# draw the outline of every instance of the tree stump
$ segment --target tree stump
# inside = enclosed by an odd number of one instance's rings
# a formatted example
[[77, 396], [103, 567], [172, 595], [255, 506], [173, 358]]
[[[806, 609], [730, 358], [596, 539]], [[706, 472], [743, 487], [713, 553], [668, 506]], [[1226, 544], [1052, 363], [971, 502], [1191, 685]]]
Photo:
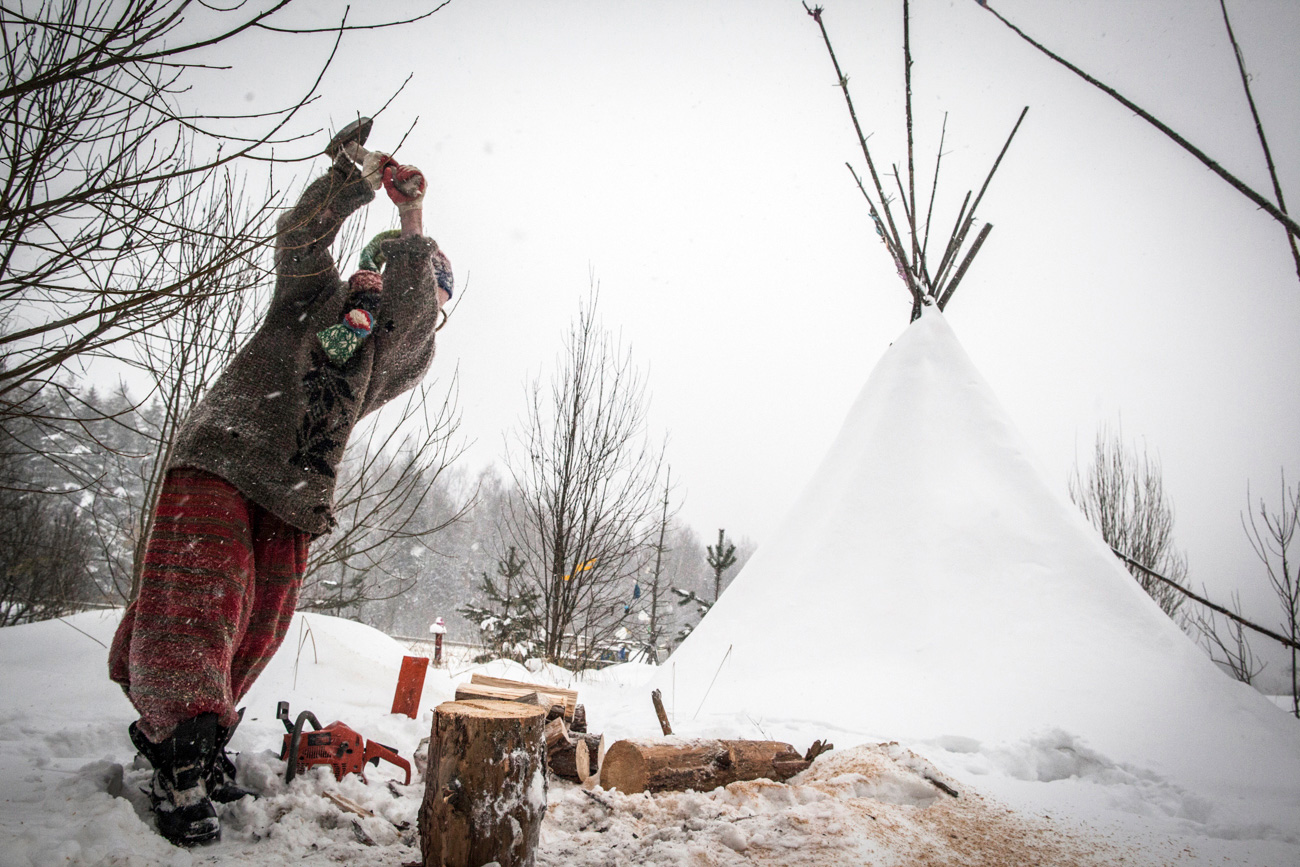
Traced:
[[501, 867], [531, 867], [546, 807], [545, 743], [542, 731], [547, 713], [541, 707], [513, 702], [476, 700], [446, 702], [436, 707], [430, 740], [425, 794], [418, 817], [424, 867], [476, 867], [496, 861]]
[[664, 738], [652, 740], [622, 740], [613, 744], [606, 753], [601, 771], [601, 786], [626, 793], [694, 790], [704, 792], [738, 781], [765, 778], [781, 782], [807, 768], [812, 761], [797, 753], [791, 744], [770, 741]]

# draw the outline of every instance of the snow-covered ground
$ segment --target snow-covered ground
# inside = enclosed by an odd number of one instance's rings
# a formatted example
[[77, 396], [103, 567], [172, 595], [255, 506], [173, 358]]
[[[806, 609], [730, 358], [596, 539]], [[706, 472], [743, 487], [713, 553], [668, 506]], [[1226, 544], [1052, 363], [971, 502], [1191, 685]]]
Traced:
[[[1212, 821], [1213, 805], [1141, 768], [1116, 764], [1061, 731], [1013, 744], [941, 739], [879, 744], [844, 726], [812, 722], [796, 726], [741, 719], [729, 728], [712, 721], [706, 731], [680, 712], [677, 727], [686, 733], [778, 738], [805, 750], [815, 738], [830, 736], [837, 747], [789, 784], [739, 783], [714, 792], [630, 796], [551, 781], [538, 858], [539, 865], [626, 865], [1191, 864], [1241, 864], [1273, 867], [1300, 864], [1300, 826], [1223, 826]], [[404, 647], [368, 627], [320, 615], [299, 615], [290, 638], [245, 702], [249, 711], [234, 740], [241, 782], [263, 791], [263, 798], [222, 807], [223, 841], [187, 853], [158, 838], [140, 788], [150, 772], [137, 766], [125, 732], [134, 712], [106, 675], [106, 648], [119, 614], [96, 611], [57, 621], [0, 629], [0, 867], [63, 865], [330, 864], [397, 865], [420, 860], [414, 829], [422, 786], [402, 786], [402, 772], [387, 764], [368, 771], [369, 785], [354, 776], [339, 782], [321, 768], [285, 786], [278, 752], [284, 728], [274, 717], [277, 700], [289, 700], [293, 714], [310, 708], [326, 723], [339, 718], [369, 737], [394, 746], [408, 759], [430, 730], [432, 711], [470, 671], [429, 670], [418, 720], [388, 714]], [[500, 661], [474, 670], [577, 687], [594, 729], [611, 739], [655, 733], [625, 724], [648, 699], [650, 667], [630, 663], [576, 679], [555, 668], [534, 672]], [[335, 791], [377, 813], [374, 818], [356, 818], [322, 797]], [[961, 793], [952, 799], [925, 780], [927, 773], [947, 782]], [[871, 700], [863, 699], [863, 720], [869, 720]]]
[[[878, 365], [821, 468], [790, 512], [782, 537], [759, 551], [696, 630], [662, 668], [630, 663], [576, 677], [560, 669], [495, 662], [476, 668], [488, 674], [577, 688], [593, 730], [613, 740], [659, 733], [648, 695], [659, 687], [682, 737], [774, 738], [804, 750], [821, 738], [837, 746], [788, 783], [740, 782], [716, 791], [634, 796], [552, 782], [536, 863], [547, 866], [669, 865], [1300, 865], [1300, 721], [1216, 669], [1137, 587], [1074, 510], [1046, 487], [1021, 439], [940, 315], [929, 313], [900, 337]], [[241, 782], [264, 795], [221, 808], [225, 835], [219, 844], [187, 853], [155, 836], [126, 730], [135, 714], [106, 674], [107, 647], [120, 612], [92, 612], [57, 621], [0, 629], [0, 865], [401, 864], [419, 860], [414, 824], [423, 789], [402, 784], [390, 765], [340, 782], [320, 768], [285, 785], [278, 750], [285, 730], [274, 714], [278, 700], [350, 726], [410, 758], [431, 726], [432, 712], [474, 668], [459, 657], [428, 673], [418, 720], [389, 714], [404, 647], [367, 626], [314, 614], [297, 616], [288, 639], [246, 700], [247, 714], [233, 741]], [[337, 791], [375, 814], [358, 818], [323, 796]]]

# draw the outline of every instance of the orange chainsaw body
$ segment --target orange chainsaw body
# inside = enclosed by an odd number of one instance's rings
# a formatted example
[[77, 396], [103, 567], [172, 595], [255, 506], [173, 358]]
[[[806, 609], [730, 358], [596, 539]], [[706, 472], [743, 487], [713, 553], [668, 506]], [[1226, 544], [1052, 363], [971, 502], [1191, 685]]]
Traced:
[[[312, 730], [303, 730], [304, 717], [317, 726], [314, 716], [307, 711], [299, 716], [298, 724], [290, 729], [284, 736], [280, 758], [287, 762], [292, 760], [293, 766], [287, 769], [287, 780], [315, 765], [328, 765], [338, 780], [350, 773], [358, 773], [365, 782], [364, 765], [369, 762], [377, 766], [380, 758], [405, 770], [405, 784], [410, 785], [411, 765], [392, 748], [374, 741], [366, 742], [360, 734], [340, 721]], [[285, 722], [288, 729], [287, 703], [282, 703]]]

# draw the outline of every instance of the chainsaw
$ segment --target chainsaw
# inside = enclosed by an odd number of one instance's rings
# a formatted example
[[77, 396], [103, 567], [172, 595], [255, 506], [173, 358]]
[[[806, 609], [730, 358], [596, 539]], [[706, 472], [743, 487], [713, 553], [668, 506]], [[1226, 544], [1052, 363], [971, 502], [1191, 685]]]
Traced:
[[[323, 728], [311, 711], [302, 711], [292, 724], [289, 719], [289, 703], [281, 700], [277, 706], [277, 716], [286, 727], [280, 758], [287, 763], [285, 782], [291, 782], [295, 775], [314, 765], [328, 765], [339, 780], [349, 773], [357, 773], [366, 781], [363, 767], [368, 762], [377, 766], [381, 758], [404, 770], [406, 775], [405, 784], [410, 785], [411, 773], [410, 764], [398, 755], [394, 748], [372, 741], [366, 742], [359, 733], [338, 720]], [[313, 730], [304, 732], [304, 726], [309, 721]]]

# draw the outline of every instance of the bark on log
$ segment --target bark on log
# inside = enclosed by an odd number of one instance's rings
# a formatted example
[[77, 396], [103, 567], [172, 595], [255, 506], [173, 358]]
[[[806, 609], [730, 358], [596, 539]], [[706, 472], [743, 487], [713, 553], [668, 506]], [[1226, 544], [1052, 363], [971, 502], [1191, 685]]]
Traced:
[[652, 740], [622, 740], [613, 744], [606, 753], [601, 771], [601, 785], [609, 790], [615, 788], [625, 793], [695, 790], [703, 792], [738, 781], [765, 778], [781, 782], [807, 768], [811, 763], [793, 749], [790, 744], [772, 741], [759, 741], [665, 738]]
[[435, 711], [430, 740], [426, 789], [418, 818], [424, 867], [477, 867], [495, 861], [502, 867], [531, 867], [546, 807], [545, 749], [543, 728], [546, 712], [540, 707], [513, 702], [477, 701], [444, 702]]
[[535, 691], [545, 696], [551, 697], [553, 702], [563, 703], [565, 720], [572, 723], [573, 716], [577, 703], [577, 691], [544, 684], [539, 684], [517, 681], [474, 673], [471, 677], [470, 684], [475, 685], [522, 689], [526, 691]]

